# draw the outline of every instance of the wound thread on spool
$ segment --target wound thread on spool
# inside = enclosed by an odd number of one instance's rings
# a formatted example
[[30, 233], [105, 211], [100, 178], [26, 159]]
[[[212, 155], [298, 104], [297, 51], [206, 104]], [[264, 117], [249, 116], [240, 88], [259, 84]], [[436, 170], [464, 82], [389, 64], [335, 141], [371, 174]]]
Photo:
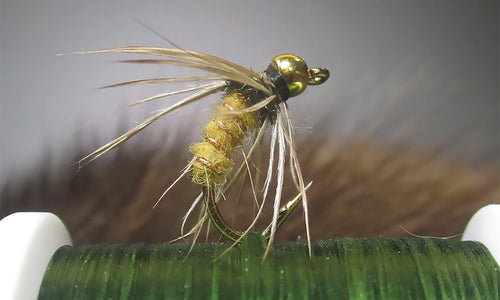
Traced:
[[261, 259], [265, 249], [265, 240], [256, 233], [245, 238], [243, 243], [221, 256], [228, 246], [223, 244], [195, 245], [189, 254], [190, 245], [183, 244], [133, 245], [99, 245], [79, 247], [62, 246], [54, 255], [45, 274], [38, 299], [224, 299], [443, 299], [500, 299], [500, 268], [485, 246], [476, 242], [466, 242], [429, 238], [400, 238], [386, 239], [366, 238], [354, 239], [346, 238], [321, 241], [313, 245], [312, 254], [309, 258], [307, 244], [290, 242], [275, 245], [264, 264]]

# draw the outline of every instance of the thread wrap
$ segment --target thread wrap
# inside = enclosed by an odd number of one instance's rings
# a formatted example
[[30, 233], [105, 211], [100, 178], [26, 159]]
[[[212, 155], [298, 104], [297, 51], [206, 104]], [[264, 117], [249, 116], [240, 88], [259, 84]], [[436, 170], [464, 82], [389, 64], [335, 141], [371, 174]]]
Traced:
[[265, 250], [265, 241], [256, 234], [249, 234], [243, 243], [220, 256], [227, 248], [228, 244], [196, 244], [187, 257], [190, 246], [186, 244], [128, 245], [97, 245], [81, 247], [62, 247], [56, 252], [48, 266], [40, 291], [39, 299], [274, 299], [500, 299], [500, 269], [486, 248], [478, 242], [463, 242], [426, 238], [377, 239], [373, 238], [350, 239], [346, 238], [321, 241], [313, 245], [312, 258], [308, 256], [307, 246], [303, 243], [288, 242], [274, 245], [266, 261], [262, 263], [262, 256]]

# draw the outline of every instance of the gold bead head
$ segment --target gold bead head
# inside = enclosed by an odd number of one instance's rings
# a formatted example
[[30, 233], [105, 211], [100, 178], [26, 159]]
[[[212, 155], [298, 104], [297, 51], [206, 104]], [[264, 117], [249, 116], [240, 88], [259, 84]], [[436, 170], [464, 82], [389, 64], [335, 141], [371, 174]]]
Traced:
[[306, 88], [308, 84], [314, 85], [323, 83], [329, 78], [329, 71], [324, 68], [320, 68], [308, 69], [308, 68], [304, 60], [298, 56], [291, 54], [282, 54], [274, 57], [271, 63], [279, 73], [287, 85], [289, 92], [289, 97], [293, 97], [302, 93]]

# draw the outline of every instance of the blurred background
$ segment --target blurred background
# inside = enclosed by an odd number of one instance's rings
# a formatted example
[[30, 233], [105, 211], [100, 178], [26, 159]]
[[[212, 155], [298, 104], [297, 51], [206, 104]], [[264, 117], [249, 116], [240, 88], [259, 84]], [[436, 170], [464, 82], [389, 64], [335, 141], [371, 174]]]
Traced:
[[[184, 196], [186, 189], [197, 189], [188, 183], [178, 194], [180, 206], [167, 206], [151, 213], [151, 205], [189, 159], [188, 144], [199, 139], [201, 128], [217, 99], [191, 106], [162, 120], [107, 158], [78, 172], [73, 163], [80, 157], [133, 126], [169, 102], [127, 110], [118, 108], [141, 97], [165, 91], [163, 86], [142, 86], [98, 90], [103, 86], [124, 81], [158, 76], [191, 74], [189, 70], [168, 69], [163, 66], [133, 66], [116, 62], [129, 56], [108, 55], [75, 55], [71, 52], [130, 45], [172, 47], [168, 42], [147, 28], [152, 28], [182, 48], [216, 55], [257, 71], [264, 70], [271, 58], [280, 53], [291, 52], [304, 58], [310, 65], [330, 68], [331, 78], [323, 85], [309, 88], [305, 93], [289, 101], [307, 176], [316, 180], [310, 202], [316, 194], [317, 212], [332, 212], [336, 217], [315, 215], [317, 239], [339, 235], [363, 235], [402, 234], [399, 224], [419, 234], [457, 234], [475, 209], [487, 203], [498, 202], [499, 164], [499, 1], [422, 1], [388, 0], [364, 1], [154, 1], [56, 1], [2, 0], [0, 6], [0, 157], [1, 215], [20, 210], [52, 210], [58, 212], [81, 242], [112, 241], [165, 240], [165, 225], [178, 233], [177, 216], [169, 215], [169, 211], [184, 211], [197, 192]], [[132, 228], [126, 233], [116, 234], [125, 223]], [[298, 213], [292, 224], [301, 229], [301, 217]], [[446, 214], [449, 218], [427, 226], [423, 226]], [[87, 238], [89, 230], [101, 233], [97, 238]], [[117, 230], [103, 233], [111, 221]], [[390, 215], [391, 207], [395, 217], [385, 221], [379, 217]], [[288, 240], [298, 236], [291, 225]], [[120, 196], [122, 192], [135, 197], [124, 201]], [[440, 231], [435, 229], [452, 223], [456, 226]], [[78, 221], [69, 214], [80, 213]], [[396, 188], [398, 178], [405, 178]]]

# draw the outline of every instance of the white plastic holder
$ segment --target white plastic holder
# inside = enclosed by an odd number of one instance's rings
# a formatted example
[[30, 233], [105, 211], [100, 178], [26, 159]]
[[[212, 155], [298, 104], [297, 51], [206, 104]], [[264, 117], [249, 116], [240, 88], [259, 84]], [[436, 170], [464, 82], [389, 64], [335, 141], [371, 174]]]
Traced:
[[467, 225], [462, 237], [462, 241], [478, 241], [485, 245], [495, 259], [498, 265], [500, 265], [500, 204], [490, 204], [482, 208], [475, 213]]
[[14, 213], [0, 220], [0, 299], [5, 300], [30, 300], [37, 299], [42, 280], [47, 266], [55, 251], [62, 246], [67, 245], [72, 245], [70, 235], [62, 221], [55, 214], [44, 212], [21, 212]]

